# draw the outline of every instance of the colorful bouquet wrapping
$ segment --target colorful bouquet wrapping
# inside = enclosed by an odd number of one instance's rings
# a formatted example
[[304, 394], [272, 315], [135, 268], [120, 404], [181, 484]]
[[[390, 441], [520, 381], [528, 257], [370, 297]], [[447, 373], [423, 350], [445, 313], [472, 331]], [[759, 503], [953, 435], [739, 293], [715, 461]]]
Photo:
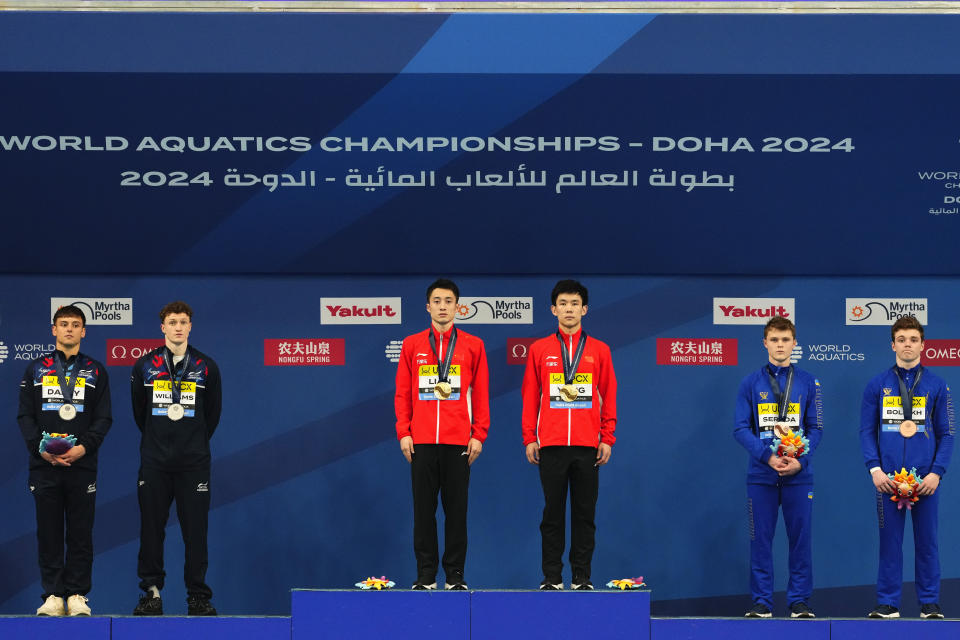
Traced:
[[901, 471], [895, 474], [888, 474], [888, 477], [893, 481], [896, 486], [896, 492], [891, 498], [898, 506], [898, 510], [905, 506], [910, 511], [913, 504], [920, 500], [917, 491], [922, 480], [917, 474], [915, 466], [909, 473], [902, 467]]
[[800, 434], [795, 434], [792, 429], [787, 429], [786, 434], [779, 438], [774, 440], [770, 447], [775, 454], [780, 457], [786, 457], [797, 458], [808, 453], [809, 449], [809, 440]]
[[642, 576], [634, 578], [616, 579], [612, 580], [605, 585], [609, 588], [623, 590], [636, 589], [646, 586]]
[[42, 439], [39, 448], [40, 453], [46, 452], [58, 457], [76, 445], [76, 437], [69, 434], [52, 433], [42, 432]]
[[395, 586], [395, 582], [388, 579], [384, 576], [379, 577], [381, 578], [369, 577], [362, 581], [355, 584], [356, 587], [365, 590], [380, 590], [393, 588]]

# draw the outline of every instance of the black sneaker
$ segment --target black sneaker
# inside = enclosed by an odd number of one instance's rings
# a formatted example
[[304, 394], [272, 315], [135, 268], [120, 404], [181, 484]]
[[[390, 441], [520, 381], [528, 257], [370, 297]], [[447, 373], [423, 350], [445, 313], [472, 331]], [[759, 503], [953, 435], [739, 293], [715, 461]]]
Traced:
[[571, 590], [593, 590], [594, 588], [590, 580], [585, 580], [577, 582], [571, 582]]
[[866, 616], [872, 618], [900, 618], [900, 611], [895, 607], [885, 604], [880, 604]]
[[419, 580], [411, 586], [411, 590], [436, 590], [437, 586], [436, 582], [427, 583]]
[[218, 616], [216, 609], [212, 605], [209, 599], [199, 596], [190, 596], [187, 598], [188, 608], [188, 616]]
[[133, 611], [134, 616], [163, 616], [162, 601], [160, 597], [147, 593], [140, 598], [138, 603]]
[[748, 618], [772, 618], [772, 611], [764, 604], [757, 602], [744, 616]]
[[559, 580], [555, 582], [548, 579], [544, 579], [539, 588], [541, 590], [563, 590], [564, 586], [562, 580]]
[[815, 618], [815, 615], [811, 608], [803, 601], [797, 601], [790, 605], [789, 609], [791, 618]]
[[453, 570], [447, 577], [444, 586], [445, 590], [468, 590], [462, 570]]
[[921, 605], [921, 613], [920, 615], [921, 619], [943, 619], [944, 615], [938, 603], [927, 603]]

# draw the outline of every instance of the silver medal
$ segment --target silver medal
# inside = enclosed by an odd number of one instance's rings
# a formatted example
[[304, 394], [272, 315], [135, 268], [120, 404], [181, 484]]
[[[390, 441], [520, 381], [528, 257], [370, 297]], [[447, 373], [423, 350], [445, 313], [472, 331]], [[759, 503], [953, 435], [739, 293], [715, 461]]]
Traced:
[[167, 415], [169, 419], [173, 421], [177, 421], [181, 420], [184, 416], [184, 409], [182, 405], [178, 403], [174, 403], [169, 405], [167, 409]]
[[72, 420], [76, 417], [77, 413], [76, 407], [72, 404], [63, 404], [59, 409], [59, 415], [62, 420], [68, 421]]

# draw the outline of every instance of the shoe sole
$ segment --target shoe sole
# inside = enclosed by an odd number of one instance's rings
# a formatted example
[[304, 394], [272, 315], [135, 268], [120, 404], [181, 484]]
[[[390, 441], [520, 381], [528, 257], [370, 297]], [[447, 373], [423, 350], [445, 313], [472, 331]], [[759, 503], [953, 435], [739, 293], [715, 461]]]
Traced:
[[813, 613], [801, 613], [799, 614], [791, 613], [791, 618], [798, 619], [811, 619], [816, 617]]
[[770, 613], [763, 614], [753, 613], [748, 613], [743, 617], [750, 618], [772, 618], [772, 612]]
[[872, 613], [868, 614], [867, 618], [880, 619], [892, 619], [899, 618], [900, 616], [899, 612], [891, 614], [880, 614]]
[[946, 617], [942, 614], [925, 614], [921, 613], [921, 616], [920, 614], [921, 619], [943, 619]]

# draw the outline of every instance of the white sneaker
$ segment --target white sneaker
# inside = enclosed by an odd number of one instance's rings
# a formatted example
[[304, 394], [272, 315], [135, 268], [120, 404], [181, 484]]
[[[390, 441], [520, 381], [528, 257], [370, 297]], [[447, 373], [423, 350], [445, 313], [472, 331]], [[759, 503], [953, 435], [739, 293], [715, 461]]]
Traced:
[[38, 616], [48, 616], [55, 617], [64, 616], [65, 611], [63, 598], [55, 595], [49, 595], [42, 606], [38, 608], [36, 612]]
[[80, 594], [75, 594], [68, 597], [66, 605], [68, 616], [91, 616], [91, 608], [87, 605], [88, 599]]

